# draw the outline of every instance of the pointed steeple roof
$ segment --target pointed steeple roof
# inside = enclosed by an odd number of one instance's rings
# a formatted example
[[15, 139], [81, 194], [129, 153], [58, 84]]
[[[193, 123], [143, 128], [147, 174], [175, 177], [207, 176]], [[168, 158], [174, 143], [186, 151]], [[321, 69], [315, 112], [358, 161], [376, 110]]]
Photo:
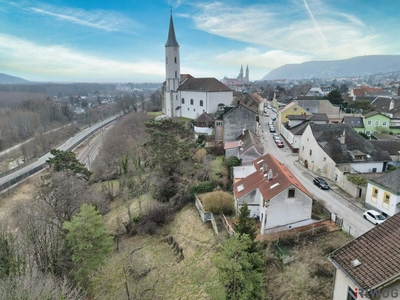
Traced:
[[176, 39], [174, 28], [172, 15], [172, 11], [171, 10], [170, 21], [169, 30], [167, 42], [166, 41], [165, 47], [173, 46], [174, 47], [179, 47], [179, 45]]

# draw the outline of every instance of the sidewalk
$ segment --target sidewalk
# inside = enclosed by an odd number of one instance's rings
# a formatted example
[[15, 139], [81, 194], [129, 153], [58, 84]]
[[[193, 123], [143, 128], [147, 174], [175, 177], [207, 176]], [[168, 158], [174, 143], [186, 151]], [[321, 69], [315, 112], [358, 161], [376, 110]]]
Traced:
[[[363, 213], [366, 210], [362, 203], [361, 203], [356, 199], [344, 191], [339, 187], [332, 181], [326, 178], [324, 178], [329, 184], [331, 188], [331, 190], [351, 204], [362, 211]], [[316, 176], [317, 178], [316, 174], [313, 173], [302, 165], [296, 160], [293, 164], [304, 172], [306, 172], [311, 176], [315, 178]]]

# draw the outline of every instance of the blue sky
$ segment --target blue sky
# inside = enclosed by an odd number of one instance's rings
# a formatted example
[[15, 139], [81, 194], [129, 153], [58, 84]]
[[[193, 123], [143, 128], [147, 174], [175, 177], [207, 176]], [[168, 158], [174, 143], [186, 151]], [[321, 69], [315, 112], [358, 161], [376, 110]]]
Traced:
[[189, 0], [95, 0], [59, 0], [47, 1], [24, 0], [18, 1], [0, 0], [0, 72], [34, 81], [75, 82], [161, 82], [165, 79], [164, 46], [167, 38], [170, 12], [172, 7], [176, 36], [180, 45], [181, 73], [188, 73], [196, 77], [214, 77], [218, 79], [237, 76], [241, 65], [248, 65], [250, 70], [250, 80], [259, 80], [271, 70], [285, 64], [316, 60], [329, 60], [376, 54], [400, 54], [400, 41], [398, 37], [400, 1], [392, 0], [248, 0], [195, 1]]

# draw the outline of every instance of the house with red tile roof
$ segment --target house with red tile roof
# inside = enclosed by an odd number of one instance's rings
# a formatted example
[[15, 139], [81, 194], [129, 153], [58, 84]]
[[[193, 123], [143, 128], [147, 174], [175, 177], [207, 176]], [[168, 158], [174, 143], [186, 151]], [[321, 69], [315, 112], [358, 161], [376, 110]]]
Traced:
[[308, 224], [307, 222], [311, 222], [312, 196], [307, 190], [287, 167], [270, 154], [266, 154], [253, 162], [254, 172], [234, 183], [234, 196], [236, 203], [236, 207], [238, 211], [244, 203], [247, 203], [250, 213], [250, 217], [261, 219], [261, 232], [263, 235], [267, 231], [289, 229]]
[[[399, 299], [400, 295], [400, 213], [395, 215], [369, 231], [331, 253], [328, 258], [336, 268], [334, 277], [333, 292], [332, 300], [365, 299]], [[381, 297], [378, 296], [380, 292]]]

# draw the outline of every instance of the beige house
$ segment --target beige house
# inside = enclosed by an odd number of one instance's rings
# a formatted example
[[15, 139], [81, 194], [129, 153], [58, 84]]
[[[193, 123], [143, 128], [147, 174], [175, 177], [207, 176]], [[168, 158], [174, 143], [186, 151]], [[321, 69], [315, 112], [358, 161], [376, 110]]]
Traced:
[[336, 268], [335, 271], [333, 287], [333, 300], [370, 299], [399, 299], [400, 293], [400, 214], [396, 214], [379, 225], [345, 245], [331, 253], [328, 258]]

